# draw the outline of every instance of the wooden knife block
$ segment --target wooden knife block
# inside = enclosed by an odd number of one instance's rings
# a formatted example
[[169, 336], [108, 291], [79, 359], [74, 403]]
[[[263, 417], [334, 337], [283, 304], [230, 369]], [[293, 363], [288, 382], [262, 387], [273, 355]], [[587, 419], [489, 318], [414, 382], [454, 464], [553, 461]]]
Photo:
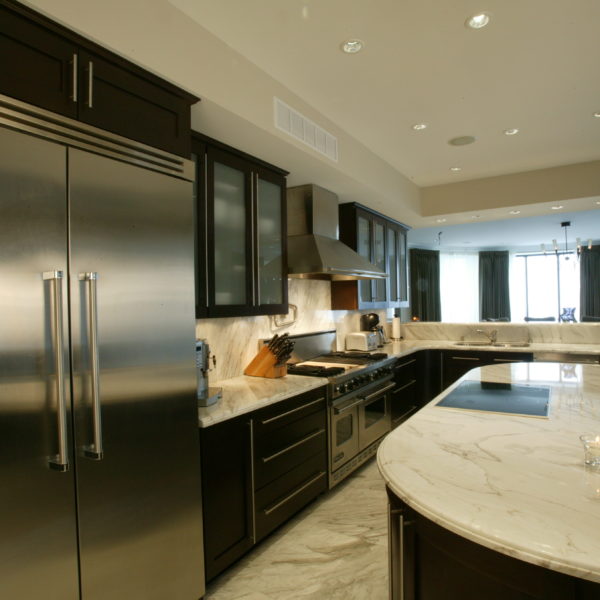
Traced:
[[265, 344], [244, 371], [244, 375], [269, 378], [278, 378], [287, 375], [287, 365], [276, 366], [276, 357]]

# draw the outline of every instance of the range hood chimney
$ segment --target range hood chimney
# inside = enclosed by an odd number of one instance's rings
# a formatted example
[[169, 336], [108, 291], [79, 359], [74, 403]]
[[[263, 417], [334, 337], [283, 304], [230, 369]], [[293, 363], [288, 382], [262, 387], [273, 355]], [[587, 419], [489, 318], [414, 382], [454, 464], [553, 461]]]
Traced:
[[387, 277], [386, 273], [359, 255], [339, 240], [338, 198], [335, 194], [314, 184], [308, 184], [287, 189], [288, 257], [288, 276], [298, 278], [338, 280], [379, 279]]

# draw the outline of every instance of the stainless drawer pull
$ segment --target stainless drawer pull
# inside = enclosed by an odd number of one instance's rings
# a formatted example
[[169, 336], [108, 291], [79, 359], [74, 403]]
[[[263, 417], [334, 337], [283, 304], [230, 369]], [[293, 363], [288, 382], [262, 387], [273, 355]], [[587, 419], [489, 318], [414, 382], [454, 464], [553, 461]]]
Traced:
[[307, 488], [326, 474], [323, 470], [321, 472], [293, 492], [285, 498], [276, 504], [264, 510], [264, 514], [268, 516], [275, 511], [288, 502]]
[[321, 428], [298, 441], [291, 445], [279, 451], [274, 454], [267, 457], [262, 458], [263, 463], [267, 463], [276, 458], [299, 446], [308, 441], [324, 433], [326, 431], [322, 428]]
[[397, 370], [402, 369], [402, 368], [407, 366], [416, 362], [417, 359], [412, 359], [400, 365], [398, 365], [394, 368]]
[[316, 400], [308, 403], [286, 412], [267, 419], [261, 421], [261, 425], [265, 425], [271, 423], [288, 416], [310, 406], [317, 404], [325, 400], [325, 397], [321, 397]]
[[519, 360], [517, 359], [508, 359], [498, 358], [494, 358], [493, 361], [496, 362], [519, 362]]
[[414, 385], [417, 381], [416, 379], [412, 379], [411, 381], [396, 389], [394, 392], [395, 393], [399, 392], [405, 389], [410, 386]]
[[450, 357], [454, 360], [461, 360], [476, 361], [480, 361], [480, 358], [474, 357], [454, 356]]
[[368, 402], [372, 399], [377, 397], [383, 394], [389, 390], [395, 387], [396, 383], [390, 383], [390, 384], [364, 397], [364, 402]]

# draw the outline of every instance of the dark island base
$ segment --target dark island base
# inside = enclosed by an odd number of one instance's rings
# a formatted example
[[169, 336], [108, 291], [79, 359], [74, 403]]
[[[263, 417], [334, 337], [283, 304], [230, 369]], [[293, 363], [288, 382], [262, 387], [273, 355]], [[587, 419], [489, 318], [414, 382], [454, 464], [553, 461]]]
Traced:
[[477, 544], [447, 530], [419, 514], [397, 498], [388, 487], [389, 507], [390, 578], [390, 600], [600, 600], [600, 584], [576, 578], [510, 557]]

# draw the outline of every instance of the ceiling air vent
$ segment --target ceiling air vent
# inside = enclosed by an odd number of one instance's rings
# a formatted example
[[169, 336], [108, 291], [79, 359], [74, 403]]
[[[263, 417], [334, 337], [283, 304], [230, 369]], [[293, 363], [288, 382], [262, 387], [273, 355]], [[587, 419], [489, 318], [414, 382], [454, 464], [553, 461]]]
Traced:
[[309, 119], [304, 116], [276, 97], [274, 99], [275, 125], [278, 129], [299, 140], [330, 159], [336, 162], [338, 161], [338, 145], [337, 138], [332, 135]]

